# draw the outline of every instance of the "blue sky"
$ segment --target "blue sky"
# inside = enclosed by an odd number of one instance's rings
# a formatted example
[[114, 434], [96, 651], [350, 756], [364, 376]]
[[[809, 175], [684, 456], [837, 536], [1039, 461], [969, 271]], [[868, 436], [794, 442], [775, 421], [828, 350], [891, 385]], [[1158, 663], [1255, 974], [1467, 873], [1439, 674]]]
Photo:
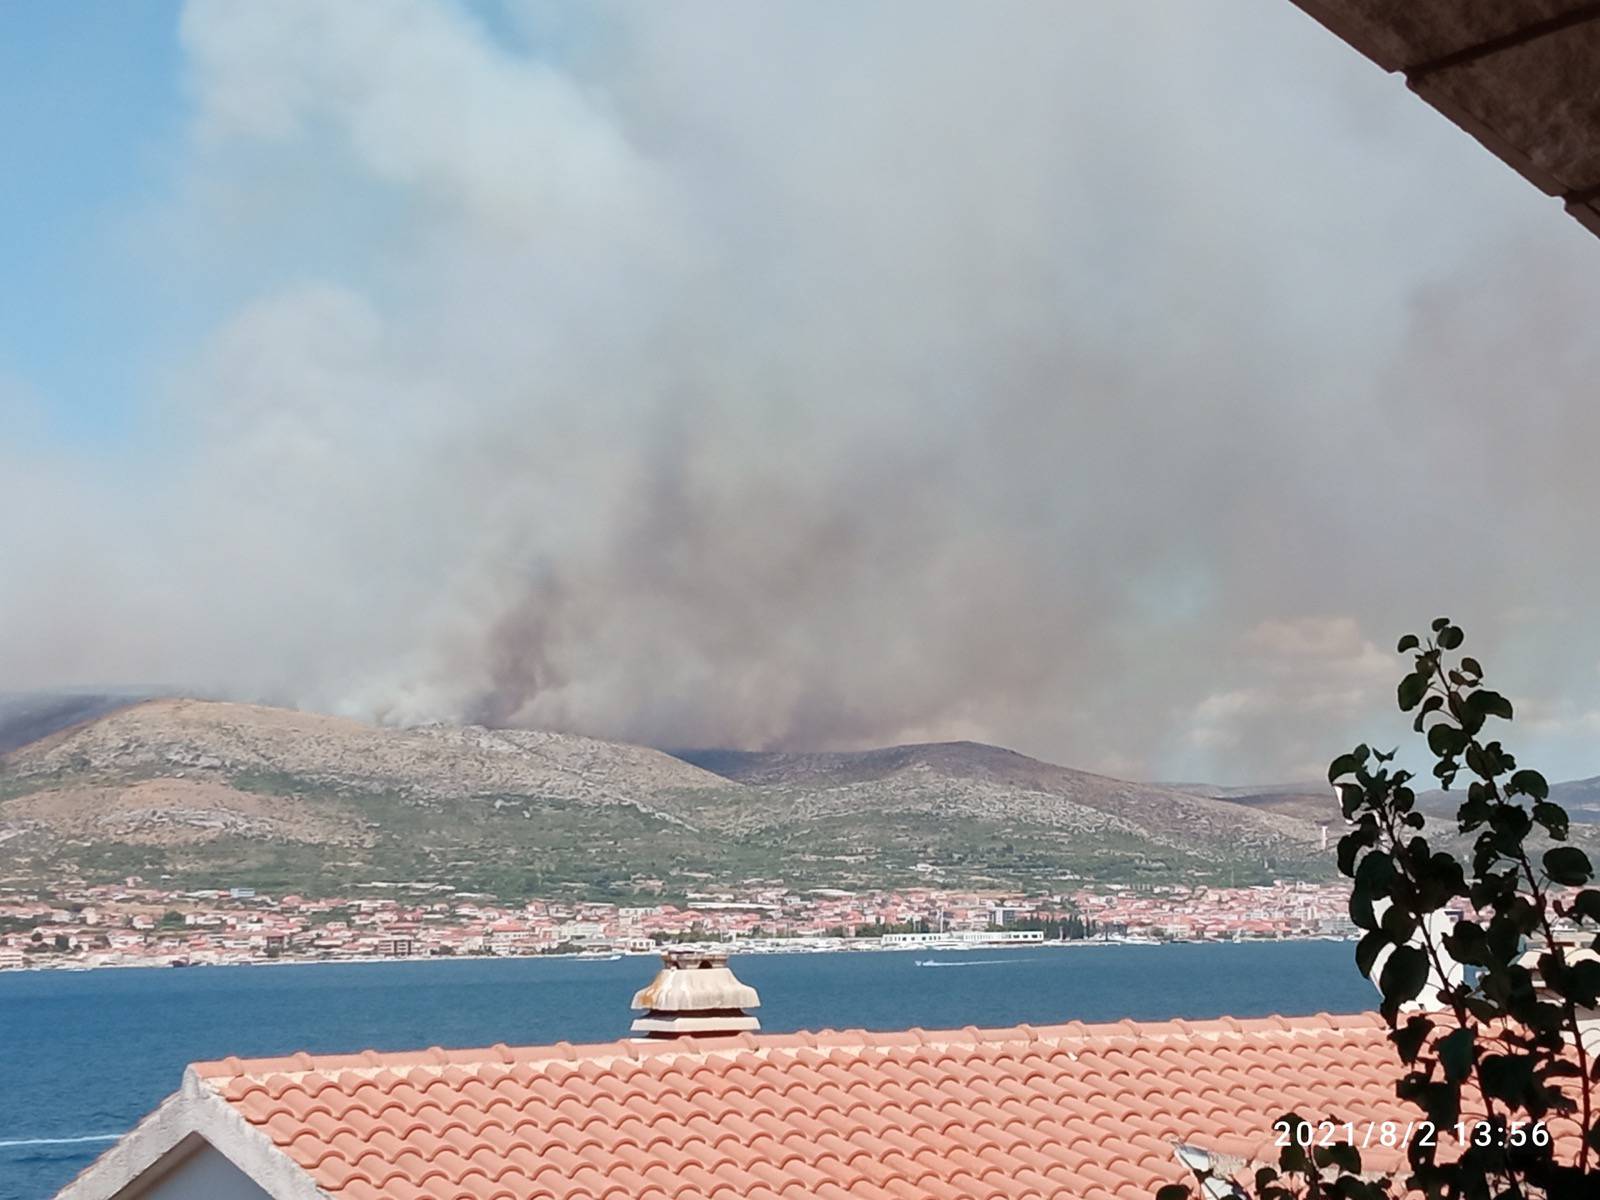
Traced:
[[164, 302], [147, 303], [160, 288], [151, 279], [155, 266], [140, 255], [137, 220], [170, 190], [185, 117], [177, 29], [179, 6], [174, 0], [152, 0], [135, 4], [88, 0], [71, 4], [28, 3], [10, 7], [0, 56], [0, 155], [11, 167], [0, 176], [0, 257], [8, 283], [0, 292], [0, 375], [11, 375], [43, 398], [51, 427], [63, 438], [92, 441], [120, 436], [130, 427], [130, 411], [146, 394], [152, 347], [175, 335], [173, 313]]
[[1581, 601], [1600, 583], [1593, 543], [1596, 343], [1583, 317], [1600, 305], [1599, 243], [1469, 139], [1283, 0], [1147, 0], [1118, 6], [899, 4], [548, 4], [541, 1], [96, 2], [13, 6], [0, 66], [0, 401], [20, 435], [0, 445], [0, 658], [14, 687], [184, 678], [210, 691], [384, 720], [495, 718], [659, 744], [813, 747], [971, 736], [1111, 774], [1225, 781], [1294, 777], [1392, 726], [1393, 638], [1448, 610], [1527, 716], [1524, 732], [1556, 776], [1600, 771], [1600, 638]]
[[[185, 192], [195, 173], [191, 101], [179, 31], [183, 0], [84, 0], [72, 3], [24, 3], [7, 12], [7, 35], [0, 47], [0, 154], [18, 169], [0, 174], [0, 254], [9, 284], [0, 291], [0, 378], [29, 395], [48, 432], [59, 440], [103, 451], [138, 442], [163, 384], [163, 369], [201, 337], [222, 310], [271, 279], [335, 264], [356, 273], [362, 261], [361, 228], [376, 206], [405, 200], [370, 190], [332, 154], [297, 169], [321, 178], [324, 222], [298, 228], [288, 256], [233, 246], [224, 262], [186, 245], [181, 222], [194, 198]], [[549, 56], [583, 44], [588, 24], [565, 14], [542, 25], [541, 52]], [[514, 41], [519, 29], [496, 0], [463, 6], [495, 38]], [[359, 203], [361, 214], [340, 210]]]

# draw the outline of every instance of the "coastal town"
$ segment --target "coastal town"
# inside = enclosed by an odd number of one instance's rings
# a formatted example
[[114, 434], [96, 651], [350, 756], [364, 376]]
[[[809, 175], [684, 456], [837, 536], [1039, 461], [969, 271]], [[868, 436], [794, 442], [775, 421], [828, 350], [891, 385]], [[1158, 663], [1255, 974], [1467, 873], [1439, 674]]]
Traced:
[[1235, 888], [1101, 884], [1043, 897], [921, 889], [859, 893], [752, 885], [692, 893], [675, 903], [633, 905], [567, 900], [500, 901], [492, 896], [381, 884], [356, 897], [269, 896], [244, 887], [174, 892], [130, 878], [118, 886], [63, 886], [45, 893], [0, 889], [0, 969], [177, 966], [464, 956], [574, 955], [596, 957], [653, 952], [671, 943], [735, 943], [741, 953], [953, 947], [1015, 943], [1143, 942], [1351, 937], [1345, 885], [1290, 882]]

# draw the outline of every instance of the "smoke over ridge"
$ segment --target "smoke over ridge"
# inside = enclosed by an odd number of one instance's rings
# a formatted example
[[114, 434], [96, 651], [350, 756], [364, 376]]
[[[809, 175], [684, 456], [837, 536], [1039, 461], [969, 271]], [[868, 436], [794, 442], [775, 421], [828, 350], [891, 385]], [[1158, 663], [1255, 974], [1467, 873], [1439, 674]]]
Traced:
[[[14, 515], [0, 547], [0, 658], [12, 687], [155, 678], [390, 721], [464, 720], [570, 729], [656, 744], [804, 748], [971, 735], [1107, 772], [1231, 779], [1312, 771], [1354, 735], [1391, 728], [1392, 636], [1448, 607], [1515, 695], [1540, 695], [1530, 736], [1575, 774], [1600, 723], [1600, 633], [1574, 626], [1595, 576], [1597, 342], [1586, 328], [1600, 295], [1594, 244], [1514, 176], [1285, 3], [597, 6], [273, 3], [194, 0], [181, 23], [193, 110], [168, 203], [143, 218], [167, 295], [212, 309], [202, 336], [168, 355], [133, 454], [69, 447], [38, 431], [0, 448], [0, 499]], [[0, 412], [49, 405], [0, 382]]]

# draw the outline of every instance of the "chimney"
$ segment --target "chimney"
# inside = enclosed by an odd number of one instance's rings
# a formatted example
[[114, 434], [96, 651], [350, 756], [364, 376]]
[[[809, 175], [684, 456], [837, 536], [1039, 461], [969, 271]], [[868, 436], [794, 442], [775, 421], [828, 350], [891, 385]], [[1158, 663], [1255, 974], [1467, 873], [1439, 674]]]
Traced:
[[689, 1036], [713, 1036], [758, 1030], [760, 1021], [743, 1010], [759, 1007], [760, 1001], [756, 990], [739, 981], [728, 967], [726, 950], [688, 950], [679, 948], [666, 951], [662, 954], [663, 966], [654, 980], [634, 996], [631, 1008], [645, 1012], [630, 1026], [635, 1033], [657, 1040]]

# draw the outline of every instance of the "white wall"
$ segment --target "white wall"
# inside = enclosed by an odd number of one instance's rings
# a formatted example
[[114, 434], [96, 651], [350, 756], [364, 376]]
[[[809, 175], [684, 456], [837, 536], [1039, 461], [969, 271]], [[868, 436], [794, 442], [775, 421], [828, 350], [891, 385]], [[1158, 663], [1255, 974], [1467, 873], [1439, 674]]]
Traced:
[[118, 1200], [271, 1200], [270, 1196], [209, 1144], [202, 1144], [199, 1149], [185, 1158], [176, 1168], [162, 1175], [149, 1188], [141, 1189], [137, 1180], [125, 1191], [119, 1195]]

